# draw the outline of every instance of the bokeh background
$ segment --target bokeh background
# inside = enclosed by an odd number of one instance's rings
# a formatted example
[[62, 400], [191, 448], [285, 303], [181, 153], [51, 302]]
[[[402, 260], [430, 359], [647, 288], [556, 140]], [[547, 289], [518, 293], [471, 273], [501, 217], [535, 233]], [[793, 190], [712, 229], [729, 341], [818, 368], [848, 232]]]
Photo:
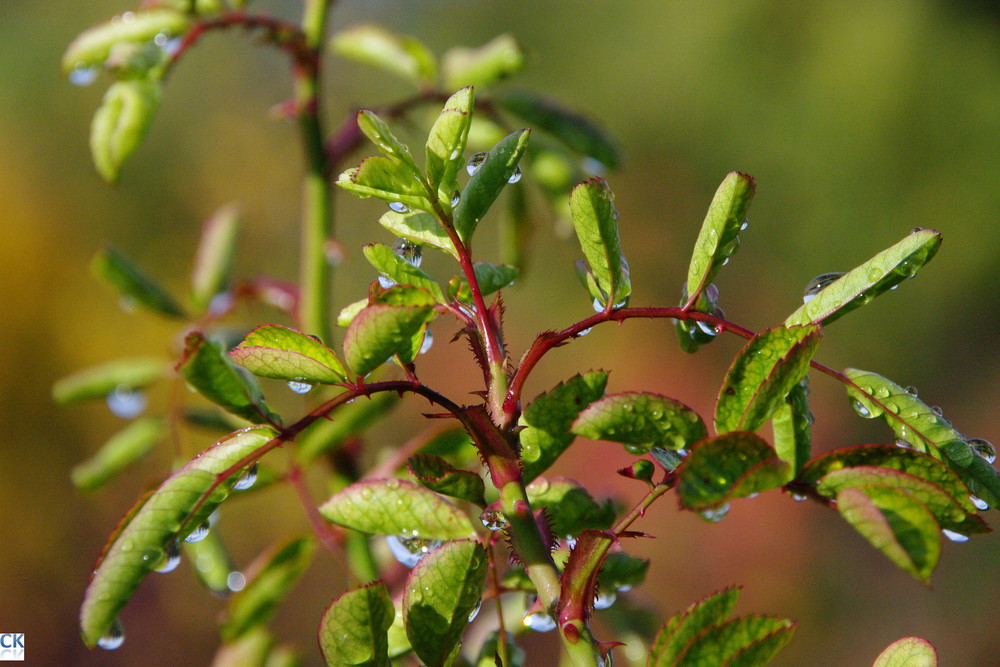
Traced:
[[[989, 2], [755, 2], [395, 2], [338, 2], [335, 27], [369, 19], [419, 37], [439, 53], [454, 45], [476, 46], [502, 31], [514, 34], [531, 56], [516, 85], [546, 92], [599, 120], [623, 146], [624, 166], [607, 177], [618, 196], [624, 247], [632, 266], [635, 304], [675, 304], [698, 226], [718, 182], [732, 168], [754, 174], [759, 186], [741, 251], [717, 280], [726, 314], [754, 330], [775, 324], [799, 304], [803, 287], [815, 274], [848, 269], [918, 227], [938, 228], [946, 239], [935, 261], [914, 280], [831, 327], [818, 358], [836, 368], [863, 367], [916, 387], [966, 434], [1000, 442], [996, 410], [1000, 400], [1000, 267], [1000, 14]], [[86, 651], [79, 639], [75, 616], [91, 568], [105, 538], [139, 492], [170, 463], [166, 450], [99, 493], [75, 492], [67, 471], [123, 425], [101, 405], [56, 409], [49, 396], [52, 380], [75, 369], [124, 355], [175, 351], [180, 331], [152, 317], [126, 314], [86, 270], [89, 257], [109, 240], [182, 295], [201, 222], [223, 203], [239, 201], [248, 221], [237, 269], [243, 274], [295, 279], [300, 148], [292, 125], [270, 119], [269, 109], [290, 96], [283, 57], [238, 34], [215, 34], [187, 58], [172, 78], [152, 132], [114, 188], [101, 183], [89, 161], [86, 132], [107, 80], [79, 89], [59, 76], [60, 52], [80, 30], [129, 7], [113, 1], [35, 3], [7, 0], [0, 5], [0, 297], [5, 335], [0, 350], [0, 414], [6, 427], [0, 466], [0, 632], [25, 632], [29, 665], [165, 665], [209, 663], [216, 643], [215, 619], [223, 604], [199, 589], [186, 563], [173, 575], [149, 578], [123, 614], [128, 640], [116, 653]], [[632, 597], [666, 615], [727, 584], [745, 586], [739, 609], [798, 618], [797, 635], [775, 664], [864, 665], [898, 637], [915, 634], [932, 640], [946, 665], [1000, 665], [1000, 540], [994, 535], [945, 546], [932, 589], [914, 582], [879, 555], [830, 511], [773, 492], [753, 501], [738, 501], [722, 523], [711, 526], [663, 501], [637, 526], [658, 536], [628, 547], [653, 560], [648, 583]], [[609, 390], [642, 389], [672, 394], [710, 415], [714, 393], [740, 340], [720, 340], [691, 358], [681, 353], [666, 323], [637, 322], [598, 330], [543, 362], [526, 393], [531, 397], [582, 369], [613, 368]], [[571, 270], [579, 251], [541, 218], [533, 238], [530, 272], [508, 295], [510, 343], [519, 354], [539, 330], [566, 325], [586, 315], [590, 307]], [[232, 507], [225, 533], [241, 563], [271, 541], [304, 530], [303, 514], [288, 489], [276, 488]], [[344, 586], [334, 561], [324, 553], [274, 625], [277, 635], [303, 647], [307, 664], [320, 664], [313, 634], [322, 609]], [[340, 198], [337, 223], [348, 254], [337, 274], [337, 306], [359, 299], [372, 276], [358, 249], [362, 242], [390, 241], [376, 223], [379, 205]], [[839, 386], [821, 376], [813, 381], [816, 450], [888, 439], [886, 427], [854, 418]], [[327, 72], [329, 118], [335, 122], [355, 106], [384, 104], [412, 92], [389, 77], [333, 60]], [[586, 481], [596, 493], [635, 498], [638, 490], [609, 473], [630, 459], [614, 445], [581, 442], [557, 465], [557, 471]], [[464, 345], [447, 346], [451, 332], [443, 321], [422, 370], [428, 381], [458, 396], [475, 388], [475, 375], [450, 366], [451, 355], [465, 363]], [[379, 446], [401, 444], [424, 406], [414, 404], [376, 436]], [[255, 7], [294, 18], [298, 3], [260, 2]]]

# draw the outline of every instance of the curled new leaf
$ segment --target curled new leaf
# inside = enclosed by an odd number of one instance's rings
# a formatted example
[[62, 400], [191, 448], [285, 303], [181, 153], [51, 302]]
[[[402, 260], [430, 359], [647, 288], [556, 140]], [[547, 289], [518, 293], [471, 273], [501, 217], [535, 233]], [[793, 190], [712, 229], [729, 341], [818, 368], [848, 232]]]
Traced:
[[316, 546], [315, 540], [308, 538], [295, 538], [273, 553], [266, 554], [262, 562], [251, 568], [257, 571], [244, 588], [231, 597], [220, 631], [224, 641], [234, 641], [255, 628], [264, 626], [269, 621], [278, 605], [291, 587], [301, 576], [310, 563]]
[[74, 483], [78, 488], [89, 490], [95, 489], [147, 454], [166, 433], [166, 424], [162, 418], [143, 418], [133, 422], [113, 436], [89, 459], [73, 468], [71, 475]]
[[80, 34], [68, 47], [62, 58], [62, 68], [67, 74], [75, 69], [100, 66], [104, 63], [115, 45], [132, 42], [151, 43], [158, 35], [179, 36], [187, 32], [190, 25], [190, 19], [182, 13], [166, 9], [157, 9], [148, 11], [128, 12], [128, 17], [121, 17], [93, 27]]
[[336, 184], [360, 198], [375, 197], [389, 203], [401, 212], [414, 208], [427, 211], [432, 210], [426, 189], [417, 176], [402, 164], [387, 157], [368, 157], [357, 167], [351, 168], [340, 174]]
[[80, 370], [55, 382], [52, 389], [53, 399], [60, 405], [64, 406], [90, 399], [103, 399], [116, 390], [123, 387], [132, 390], [141, 389], [164, 377], [169, 371], [169, 360], [153, 357], [137, 357], [120, 359]]
[[740, 430], [754, 431], [772, 416], [795, 386], [803, 380], [822, 336], [818, 326], [788, 327], [782, 326], [760, 332], [744, 347], [729, 369], [717, 402], [715, 423], [718, 433]]
[[293, 329], [276, 325], [264, 325], [253, 330], [239, 346], [228, 353], [234, 362], [258, 376], [316, 384], [334, 384], [346, 380], [346, 371], [334, 352], [316, 339]]
[[707, 439], [695, 445], [678, 472], [679, 480], [677, 489], [682, 508], [698, 510], [715, 508], [733, 498], [745, 497], [780, 486], [791, 478], [791, 466], [778, 458], [771, 446], [752, 432], [731, 432], [716, 437]]
[[457, 189], [456, 175], [464, 164], [464, 155], [474, 108], [474, 96], [472, 87], [466, 87], [453, 94], [446, 102], [442, 111], [431, 128], [426, 145], [426, 167], [428, 183], [431, 189], [438, 192], [439, 198], [450, 206], [453, 194]]
[[707, 430], [700, 416], [684, 404], [661, 395], [643, 392], [626, 392], [606, 396], [592, 403], [577, 417], [572, 426], [572, 433], [585, 437], [623, 443], [629, 452], [635, 454], [644, 453], [654, 446], [672, 449], [684, 449], [707, 436]]
[[406, 174], [418, 183], [423, 185], [423, 177], [413, 158], [409, 148], [394, 135], [387, 123], [371, 110], [363, 109], [357, 114], [357, 123], [359, 128], [389, 160], [401, 166]]
[[424, 44], [410, 36], [397, 33], [378, 25], [365, 23], [350, 27], [334, 35], [330, 42], [331, 51], [337, 55], [353, 61], [391, 73], [413, 83], [423, 86], [432, 83], [436, 75], [436, 63], [434, 57]]
[[618, 213], [614, 205], [614, 194], [603, 179], [595, 178], [575, 186], [570, 197], [570, 210], [574, 227], [582, 249], [600, 292], [601, 306], [622, 307], [631, 292], [629, 268], [621, 247], [618, 225]]
[[716, 191], [698, 236], [690, 264], [686, 283], [689, 302], [693, 302], [711, 282], [721, 267], [739, 248], [739, 233], [743, 228], [756, 185], [755, 181], [751, 176], [738, 172], [730, 172]]
[[470, 540], [455, 540], [447, 543], [432, 551], [417, 564], [409, 575], [403, 597], [403, 612], [407, 635], [415, 653], [430, 667], [444, 665], [449, 655], [458, 643], [473, 611], [479, 605], [488, 563], [485, 549], [477, 542]]
[[523, 129], [510, 134], [493, 147], [480, 162], [467, 182], [453, 213], [455, 229], [463, 240], [468, 242], [479, 223], [518, 169], [518, 164], [526, 149], [531, 130]]
[[143, 578], [163, 560], [170, 545], [193, 532], [228, 495], [231, 487], [239, 476], [238, 472], [225, 480], [219, 480], [220, 475], [269, 442], [277, 433], [267, 427], [251, 427], [232, 434], [204, 452], [168, 478], [139, 508], [110, 542], [88, 586], [80, 614], [81, 629], [85, 643], [91, 648], [107, 633]]
[[134, 265], [130, 260], [113, 247], [108, 247], [94, 255], [89, 268], [93, 274], [117, 291], [126, 302], [138, 304], [167, 317], [178, 318], [185, 317], [184, 310], [157, 282]]
[[458, 47], [453, 48], [444, 54], [442, 64], [444, 88], [452, 90], [465, 86], [485, 87], [498, 82], [517, 72], [523, 67], [524, 55], [514, 38], [508, 34], [502, 34], [480, 47], [473, 49]]
[[854, 309], [866, 304], [880, 294], [893, 288], [907, 278], [913, 277], [921, 267], [933, 258], [941, 243], [941, 234], [933, 230], [917, 229], [901, 241], [827, 285], [788, 317], [785, 324], [789, 326], [798, 324], [817, 323], [828, 324]]
[[116, 181], [124, 161], [133, 153], [147, 133], [160, 103], [161, 95], [161, 84], [157, 80], [137, 78], [118, 81], [110, 86], [92, 120], [90, 136], [90, 146], [95, 168], [108, 183]]
[[347, 592], [333, 602], [324, 613], [320, 624], [319, 635], [320, 646], [327, 664], [331, 666], [350, 665], [369, 667], [387, 667], [389, 662], [387, 631], [392, 625], [395, 613], [392, 601], [384, 583], [378, 581]]
[[456, 507], [431, 491], [408, 481], [393, 478], [380, 480], [368, 480], [352, 484], [329, 498], [319, 509], [330, 522], [367, 533], [443, 540], [464, 538], [474, 536], [474, 531], [467, 515]]

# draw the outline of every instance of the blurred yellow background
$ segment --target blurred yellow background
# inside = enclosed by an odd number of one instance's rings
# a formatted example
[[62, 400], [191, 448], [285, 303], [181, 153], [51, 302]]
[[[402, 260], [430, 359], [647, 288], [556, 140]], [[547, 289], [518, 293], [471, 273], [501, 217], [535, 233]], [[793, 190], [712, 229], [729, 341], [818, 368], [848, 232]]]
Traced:
[[[918, 277], [831, 327], [817, 358], [830, 366], [868, 369], [915, 386], [967, 435], [999, 442], [1000, 197], [1000, 14], [991, 2], [809, 2], [450, 2], [417, 2], [338, 2], [334, 28], [368, 19], [419, 37], [438, 53], [454, 45], [478, 46], [500, 32], [511, 32], [529, 52], [529, 66], [515, 85], [544, 92], [600, 121], [622, 145], [625, 166], [607, 177], [617, 196], [624, 248], [631, 264], [635, 306], [676, 304], [693, 241], [711, 196], [726, 172], [736, 169], [755, 175], [759, 185], [741, 250], [716, 281], [728, 317], [757, 330], [777, 323], [800, 303], [801, 291], [815, 274], [847, 270], [920, 226], [940, 230], [945, 240], [938, 257]], [[0, 294], [7, 340], [0, 348], [1, 411], [8, 432], [0, 468], [0, 632], [25, 632], [28, 663], [43, 665], [207, 665], [217, 640], [214, 623], [222, 604], [197, 587], [189, 567], [146, 581], [123, 615], [128, 639], [118, 652], [88, 652], [79, 639], [75, 615], [91, 568], [107, 535], [144, 486], [169, 465], [169, 451], [159, 454], [105, 489], [88, 496], [74, 491], [67, 471], [123, 425], [101, 405], [56, 409], [49, 395], [52, 381], [73, 370], [122, 355], [172, 352], [179, 332], [169, 323], [119, 310], [114, 296], [90, 277], [86, 262], [108, 240], [183, 295], [200, 224], [220, 205], [236, 200], [247, 216], [237, 271], [295, 279], [300, 143], [292, 125], [270, 119], [268, 110], [291, 95], [283, 57], [236, 33], [212, 35], [175, 70], [150, 135], [113, 188], [101, 182], [90, 163], [86, 132], [107, 80], [79, 89], [60, 76], [59, 55], [79, 31], [129, 7], [113, 1], [34, 3], [7, 0], [0, 11]], [[931, 590], [898, 571], [828, 510], [772, 492], [753, 502], [740, 500], [722, 523], [711, 526], [663, 501], [637, 527], [658, 537], [627, 546], [653, 560], [649, 582], [632, 596], [668, 615], [713, 590], [735, 583], [745, 586], [739, 609], [798, 619], [796, 636], [775, 665], [865, 665], [893, 640], [911, 634], [930, 639], [947, 665], [999, 664], [1000, 539], [992, 535], [945, 547]], [[544, 360], [526, 391], [529, 398], [582, 369], [613, 369], [609, 390], [645, 389], [675, 396], [706, 414], [739, 340], [720, 340], [691, 358], [678, 350], [672, 327], [660, 321], [604, 327]], [[542, 224], [534, 233], [529, 274], [507, 295], [510, 344], [518, 356], [538, 331], [569, 325], [591, 309], [572, 272], [576, 246]], [[306, 529], [292, 491], [278, 487], [233, 509], [226, 533], [241, 564], [274, 540]], [[323, 607], [343, 589], [335, 561], [324, 553], [274, 625], [280, 638], [298, 642], [309, 664], [320, 664], [314, 633]], [[362, 242], [390, 241], [376, 223], [380, 205], [338, 197], [338, 229], [349, 255], [337, 271], [336, 307], [360, 298], [373, 274], [358, 250]], [[823, 376], [813, 382], [816, 451], [890, 438], [885, 426], [855, 419], [840, 388]], [[326, 75], [331, 128], [353, 107], [384, 104], [413, 92], [389, 77], [331, 59]], [[630, 460], [616, 445], [580, 442], [555, 469], [586, 481], [596, 494], [639, 493], [608, 472]], [[463, 344], [446, 345], [453, 331], [442, 321], [421, 375], [459, 400], [475, 386], [475, 373], [450, 368], [448, 359], [469, 360]], [[295, 18], [298, 3], [260, 2], [251, 7]], [[416, 401], [398, 420], [402, 427], [420, 425]], [[400, 444], [408, 432], [382, 429], [380, 443]]]

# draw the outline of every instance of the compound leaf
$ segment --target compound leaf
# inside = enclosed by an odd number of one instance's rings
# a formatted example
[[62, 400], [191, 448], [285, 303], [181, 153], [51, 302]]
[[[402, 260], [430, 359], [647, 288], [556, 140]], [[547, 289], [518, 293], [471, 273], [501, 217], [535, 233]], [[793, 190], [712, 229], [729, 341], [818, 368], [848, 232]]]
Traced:
[[707, 436], [707, 429], [701, 417], [689, 407], [680, 402], [662, 395], [644, 392], [627, 392], [605, 396], [592, 403], [578, 415], [571, 428], [573, 434], [589, 438], [623, 443], [629, 452], [635, 454], [644, 453], [654, 446], [672, 449], [685, 449]]
[[732, 498], [744, 497], [780, 486], [791, 479], [791, 469], [788, 463], [780, 460], [769, 444], [753, 433], [736, 431], [705, 439], [694, 446], [678, 472], [679, 480], [677, 489], [682, 508], [697, 510], [703, 510], [717, 507]]
[[387, 632], [393, 622], [395, 611], [388, 590], [383, 582], [377, 581], [343, 594], [328, 607], [321, 620], [319, 632], [320, 645], [327, 664], [332, 667], [343, 665], [371, 667], [389, 667], [389, 661]]
[[755, 431], [778, 409], [791, 391], [806, 375], [810, 362], [822, 336], [820, 328], [812, 325], [801, 327], [776, 327], [757, 334], [741, 351], [729, 369], [717, 402], [715, 422], [718, 433], [740, 430]]
[[458, 540], [445, 543], [420, 560], [409, 575], [403, 597], [403, 612], [407, 636], [415, 652], [428, 667], [438, 667], [445, 664], [447, 659], [460, 640], [472, 611], [479, 605], [488, 562], [486, 551], [478, 542], [470, 540]]
[[293, 539], [279, 549], [265, 555], [261, 563], [249, 569], [257, 571], [243, 589], [231, 596], [220, 632], [224, 641], [233, 641], [243, 636], [248, 632], [269, 622], [279, 604], [310, 564], [316, 547], [316, 540], [307, 537]]
[[929, 583], [931, 574], [936, 567], [940, 554], [940, 528], [931, 511], [912, 494], [905, 490], [889, 486], [869, 485], [857, 488], [846, 488], [840, 491], [836, 498], [838, 511], [861, 535], [899, 567], [924, 583]]
[[346, 371], [334, 352], [318, 340], [291, 328], [275, 325], [255, 327], [235, 349], [229, 351], [230, 359], [257, 376], [286, 380], [291, 380], [313, 384], [334, 384], [346, 380]]
[[613, 304], [619, 308], [631, 293], [631, 288], [628, 264], [622, 251], [618, 227], [618, 213], [614, 205], [614, 194], [603, 179], [594, 178], [575, 186], [570, 195], [570, 211], [574, 227], [587, 262], [601, 293], [602, 305]]
[[266, 444], [278, 434], [270, 427], [250, 427], [230, 435], [202, 453], [163, 482], [133, 514], [110, 541], [89, 583], [80, 612], [81, 631], [86, 645], [92, 647], [109, 631], [123, 608], [144, 577], [164, 560], [171, 544], [184, 539], [201, 524], [228, 495], [232, 486], [242, 473], [238, 470], [223, 481], [219, 476]]
[[743, 228], [756, 185], [755, 180], [749, 175], [734, 171], [727, 175], [716, 191], [700, 230], [689, 267], [686, 284], [689, 301], [697, 298], [713, 279], [721, 267], [739, 248], [739, 233]]
[[91, 272], [114, 289], [128, 302], [133, 302], [161, 315], [173, 318], [185, 318], [185, 313], [182, 307], [154, 280], [139, 269], [114, 247], [108, 247], [95, 255], [90, 264]]
[[333, 523], [367, 533], [436, 540], [460, 539], [474, 536], [474, 531], [467, 515], [456, 507], [431, 491], [408, 481], [392, 478], [379, 480], [367, 480], [352, 484], [329, 498], [320, 508], [320, 512]]
[[468, 242], [482, 218], [492, 205], [518, 169], [518, 164], [526, 149], [531, 130], [523, 129], [514, 132], [503, 139], [488, 152], [469, 179], [454, 210], [454, 227], [462, 240]]
[[941, 234], [933, 230], [917, 229], [901, 241], [827, 285], [788, 317], [784, 323], [788, 326], [811, 323], [827, 325], [852, 310], [868, 303], [875, 297], [893, 288], [907, 278], [913, 277], [919, 269], [933, 257], [941, 243]]
[[220, 344], [205, 337], [199, 332], [192, 332], [185, 338], [185, 349], [176, 369], [188, 383], [206, 398], [228, 411], [254, 423], [273, 422], [278, 419], [266, 406], [259, 386], [253, 377], [235, 366]]
[[540, 395], [524, 408], [519, 424], [525, 427], [520, 433], [521, 454], [524, 482], [529, 482], [547, 469], [571, 443], [575, 437], [570, 431], [573, 422], [585, 407], [604, 395], [608, 374], [604, 371], [590, 371], [561, 383], [548, 392]]

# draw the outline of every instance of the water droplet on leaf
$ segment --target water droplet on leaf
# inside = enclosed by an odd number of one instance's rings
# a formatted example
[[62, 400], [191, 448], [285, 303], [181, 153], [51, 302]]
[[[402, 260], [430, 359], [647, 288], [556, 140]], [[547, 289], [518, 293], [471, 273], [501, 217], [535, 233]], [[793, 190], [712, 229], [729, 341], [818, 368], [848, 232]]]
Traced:
[[481, 609], [482, 605], [482, 599], [480, 599], [475, 606], [472, 611], [470, 611], [468, 618], [469, 623], [473, 622], [478, 615]]
[[418, 354], [423, 354], [427, 353], [433, 344], [433, 335], [430, 329], [426, 329], [424, 335]]
[[389, 289], [396, 286], [399, 283], [397, 283], [385, 274], [380, 274], [378, 278], [379, 285], [383, 289]]
[[449, 160], [455, 160], [459, 158], [460, 156], [460, 152], [458, 149], [454, 149], [451, 153], [449, 157]]
[[496, 532], [506, 527], [507, 523], [506, 517], [499, 509], [488, 509], [481, 512], [480, 519], [484, 527], [491, 532]]
[[117, 649], [123, 645], [125, 638], [123, 627], [119, 619], [115, 620], [108, 632], [97, 641], [97, 646], [106, 650], [113, 650]]
[[870, 419], [878, 416], [881, 411], [877, 411], [868, 407], [860, 401], [856, 400], [852, 404], [854, 411], [861, 417]]
[[120, 385], [108, 394], [106, 400], [109, 410], [116, 416], [123, 419], [133, 419], [143, 413], [147, 406], [147, 399], [145, 395], [142, 391], [138, 391], [124, 385]]
[[882, 275], [882, 271], [880, 268], [874, 267], [868, 271], [867, 277], [869, 281], [873, 282], [879, 279]]
[[522, 622], [525, 627], [537, 632], [548, 632], [556, 628], [556, 622], [549, 614], [539, 611], [525, 616]]
[[985, 511], [989, 509], [989, 505], [986, 501], [974, 495], [970, 495], [969, 498], [972, 503], [977, 509], [981, 511]]
[[700, 511], [699, 516], [705, 520], [714, 523], [718, 523], [726, 516], [730, 509], [730, 502], [726, 502], [716, 507]]
[[205, 539], [209, 533], [210, 525], [208, 521], [205, 521], [187, 536], [184, 541], [190, 543], [196, 543]]
[[460, 201], [461, 193], [457, 190], [455, 190], [452, 195], [450, 202], [452, 208], [456, 208]]
[[399, 201], [393, 201], [388, 204], [390, 209], [398, 213], [406, 213], [410, 210], [406, 205]]
[[69, 81], [74, 85], [83, 87], [91, 85], [96, 79], [99, 71], [95, 68], [86, 66], [83, 62], [76, 64], [75, 68], [68, 74]]
[[479, 169], [488, 156], [488, 152], [480, 152], [473, 155], [468, 162], [466, 166], [466, 170], [470, 176], [474, 175]]
[[164, 555], [162, 559], [154, 568], [156, 572], [165, 574], [170, 572], [177, 568], [181, 560], [180, 547], [176, 541], [171, 541], [164, 551]]
[[812, 279], [807, 285], [804, 291], [803, 298], [803, 302], [807, 303], [823, 289], [840, 278], [845, 273], [839, 272], [832, 272], [819, 275]]
[[403, 238], [398, 238], [393, 244], [392, 248], [394, 253], [403, 260], [415, 267], [419, 267], [422, 262], [422, 246], [418, 244]]
[[602, 593], [596, 596], [594, 603], [594, 610], [600, 610], [610, 608], [617, 600], [617, 592], [610, 592], [608, 593]]
[[947, 529], [942, 530], [943, 535], [953, 542], [960, 543], [966, 542], [970, 539], [968, 535], [966, 535]]
[[386, 543], [396, 560], [406, 567], [412, 568], [425, 556], [432, 550], [441, 544], [441, 540], [434, 540], [411, 537], [390, 535], [385, 537]]
[[984, 439], [978, 438], [968, 439], [967, 442], [974, 452], [986, 460], [986, 462], [992, 465], [996, 461], [997, 453], [995, 446], [990, 442]]
[[390, 489], [394, 490], [399, 488], [400, 484], [399, 480], [395, 478], [390, 478], [385, 481], [385, 486]]
[[258, 464], [255, 462], [244, 472], [236, 482], [233, 487], [234, 490], [245, 490], [251, 488], [256, 482], [258, 474]]
[[938, 416], [939, 417], [943, 416], [943, 409], [939, 406], [932, 406], [931, 409], [932, 413]]
[[522, 177], [522, 171], [519, 166], [515, 166], [514, 172], [512, 174], [508, 179], [508, 184], [514, 184], [520, 181]]
[[911, 396], [916, 397], [918, 396], [918, 392], [917, 388], [912, 386], [909, 386], [905, 388], [906, 393], [910, 395]]
[[744, 231], [748, 228], [749, 224], [749, 221], [747, 217], [743, 222], [740, 227], [740, 231]]

